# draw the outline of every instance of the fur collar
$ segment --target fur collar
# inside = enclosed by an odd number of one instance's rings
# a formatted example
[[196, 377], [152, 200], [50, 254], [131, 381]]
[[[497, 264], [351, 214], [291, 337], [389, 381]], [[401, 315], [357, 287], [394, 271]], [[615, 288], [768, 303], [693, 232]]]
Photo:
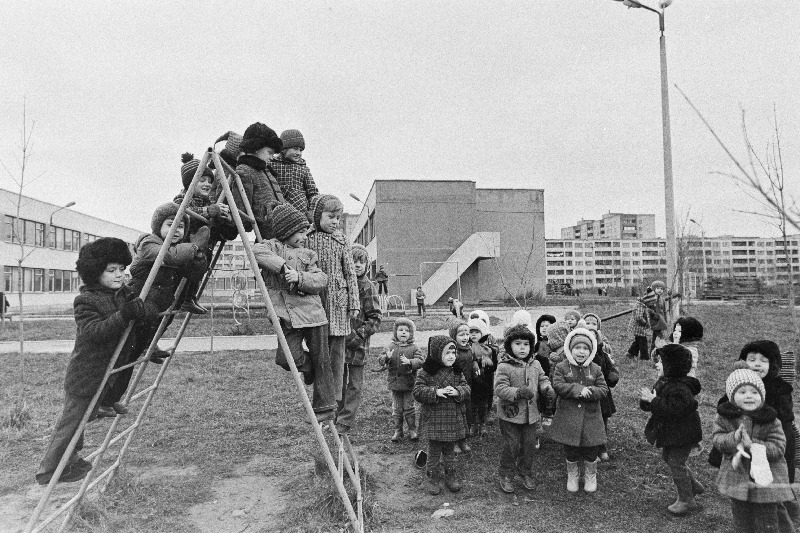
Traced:
[[748, 416], [752, 419], [754, 423], [764, 424], [771, 423], [776, 419], [777, 413], [775, 409], [765, 404], [757, 410], [749, 413], [744, 411], [729, 401], [718, 404], [717, 411], [719, 415], [729, 419], [739, 418], [743, 416]]
[[684, 376], [682, 377], [677, 377], [673, 378], [667, 377], [663, 378], [665, 384], [670, 383], [679, 383], [683, 384], [688, 387], [692, 394], [696, 396], [701, 390], [701, 386], [700, 382], [697, 378], [689, 376]]
[[264, 171], [267, 167], [267, 163], [261, 159], [253, 155], [249, 154], [243, 154], [239, 156], [237, 161], [237, 165], [245, 165], [260, 171]]

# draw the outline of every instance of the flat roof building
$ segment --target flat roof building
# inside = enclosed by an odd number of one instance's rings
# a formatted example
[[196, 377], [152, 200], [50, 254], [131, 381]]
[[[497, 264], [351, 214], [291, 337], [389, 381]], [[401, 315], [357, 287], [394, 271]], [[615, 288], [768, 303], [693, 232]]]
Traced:
[[561, 239], [578, 239], [582, 240], [605, 239], [655, 239], [655, 214], [639, 214], [607, 213], [599, 220], [579, 220], [576, 225], [561, 229]]

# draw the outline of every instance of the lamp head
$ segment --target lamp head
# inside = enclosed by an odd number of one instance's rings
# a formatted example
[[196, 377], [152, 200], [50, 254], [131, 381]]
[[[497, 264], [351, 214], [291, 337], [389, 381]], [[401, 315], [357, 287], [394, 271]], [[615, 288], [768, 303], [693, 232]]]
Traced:
[[74, 206], [77, 203], [74, 201], [72, 201], [68, 203], [64, 206], [66, 208]]
[[353, 193], [349, 193], [349, 196], [359, 202], [361, 202], [363, 203], [361, 199]]

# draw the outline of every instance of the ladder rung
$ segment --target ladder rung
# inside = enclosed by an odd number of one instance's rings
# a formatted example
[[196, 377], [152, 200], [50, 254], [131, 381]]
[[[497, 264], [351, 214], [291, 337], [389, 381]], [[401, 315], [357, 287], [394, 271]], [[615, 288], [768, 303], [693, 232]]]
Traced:
[[145, 360], [141, 358], [133, 362], [116, 368], [112, 370], [109, 374], [109, 375], [114, 374], [135, 366], [142, 363]]
[[239, 210], [240, 217], [254, 224], [255, 223], [255, 219], [254, 218], [249, 216], [248, 214], [237, 208], [238, 212]]
[[[130, 433], [140, 425], [136, 422], [121, 432], [112, 439], [110, 440], [105, 449], [107, 449], [114, 445], [122, 438]], [[99, 448], [87, 455], [84, 459], [88, 461], [94, 458], [101, 452], [101, 448]]]
[[202, 222], [206, 225], [210, 224], [209, 220], [204, 217], [198, 213], [188, 208], [187, 207], [186, 211], [190, 216], [190, 217]]
[[151, 385], [135, 394], [130, 398], [129, 402], [131, 402], [138, 399], [152, 390], [155, 390], [156, 386], [155, 385]]

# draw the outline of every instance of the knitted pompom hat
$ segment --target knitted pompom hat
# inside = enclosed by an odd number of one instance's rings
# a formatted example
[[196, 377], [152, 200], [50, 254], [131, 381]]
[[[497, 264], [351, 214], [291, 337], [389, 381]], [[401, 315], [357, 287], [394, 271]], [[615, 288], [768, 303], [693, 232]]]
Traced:
[[315, 230], [321, 230], [320, 225], [320, 221], [323, 213], [326, 209], [326, 207], [331, 208], [332, 206], [336, 206], [341, 209], [342, 205], [340, 200], [336, 196], [328, 194], [320, 194], [320, 195], [313, 197], [309, 204], [309, 213], [308, 211], [309, 220], [313, 225]]
[[[151, 229], [153, 234], [159, 237], [161, 237], [160, 233], [161, 227], [165, 220], [172, 218], [174, 221], [179, 209], [179, 205], [171, 202], [160, 205], [160, 206], [156, 208], [151, 219]], [[189, 218], [188, 214], [184, 214], [184, 224], [185, 228], [188, 228], [189, 222]]]
[[463, 320], [455, 318], [453, 318], [448, 321], [448, 332], [451, 339], [455, 340], [459, 329], [463, 327], [464, 329], [468, 331], [467, 323]]
[[370, 263], [370, 257], [366, 247], [357, 243], [354, 243], [350, 245], [351, 247], [351, 252], [354, 260], [356, 259], [360, 259], [366, 262], [368, 266]]
[[565, 321], [568, 317], [574, 317], [576, 321], [577, 322], [581, 320], [581, 315], [578, 311], [574, 310], [571, 310], [566, 312], [564, 317]]
[[[597, 314], [593, 313], [586, 313], [582, 318], [583, 321], [586, 322], [586, 319], [592, 317], [596, 320], [597, 324], [596, 329], [600, 329], [601, 325], [601, 319]], [[593, 328], [596, 326], [591, 326], [589, 327]]]
[[[180, 171], [181, 173], [181, 178], [184, 189], [188, 188], [200, 164], [200, 160], [196, 159], [193, 154], [187, 152], [187, 153], [182, 154], [181, 159], [183, 163]], [[210, 177], [213, 183], [214, 178], [214, 173], [210, 168], [206, 167], [203, 171], [203, 175]]]
[[[597, 352], [597, 341], [594, 334], [590, 330], [583, 328], [577, 327], [567, 335], [564, 344], [564, 354], [571, 364], [578, 366], [589, 367]], [[572, 350], [578, 343], [585, 343], [590, 349], [590, 354], [584, 362], [579, 365], [572, 354]]]
[[[448, 337], [443, 335], [434, 335], [429, 338], [428, 343], [428, 353], [423, 365], [423, 370], [430, 375], [433, 375], [444, 366], [442, 359], [442, 355], [445, 349], [449, 345], [453, 345], [454, 341]], [[454, 371], [460, 371], [459, 363], [457, 359], [453, 366]]]
[[477, 330], [480, 332], [480, 336], [483, 337], [489, 333], [487, 325], [480, 319], [476, 318], [474, 319], [470, 319], [466, 322], [470, 330]]
[[131, 264], [132, 258], [128, 245], [121, 239], [112, 237], [102, 237], [81, 247], [76, 264], [76, 270], [85, 284], [97, 284], [108, 264], [115, 263], [127, 266]]
[[689, 349], [679, 344], [671, 343], [656, 349], [656, 352], [662, 361], [664, 376], [668, 378], [679, 378], [687, 376], [692, 367], [692, 354]]
[[748, 369], [735, 369], [728, 377], [726, 381], [726, 394], [730, 402], [734, 404], [733, 399], [737, 389], [744, 385], [751, 385], [755, 387], [761, 395], [762, 405], [766, 397], [766, 390], [763, 382], [757, 373]]
[[681, 325], [680, 343], [690, 342], [694, 342], [702, 340], [704, 332], [702, 324], [695, 318], [691, 317], [682, 317], [677, 319], [675, 323]]
[[280, 241], [284, 241], [299, 231], [304, 231], [308, 228], [309, 224], [305, 215], [300, 212], [291, 205], [286, 203], [276, 205], [271, 213], [271, 224], [276, 238]]
[[281, 151], [283, 147], [282, 141], [273, 130], [264, 124], [258, 122], [251, 125], [246, 129], [241, 141], [240, 146], [241, 151], [245, 153], [254, 153], [265, 147], [269, 147], [276, 153]]
[[528, 340], [530, 345], [531, 353], [536, 342], [536, 336], [532, 330], [526, 325], [516, 324], [518, 325], [513, 325], [506, 329], [504, 333], [504, 348], [506, 353], [513, 356], [512, 347], [513, 341], [523, 339]]
[[283, 143], [283, 149], [294, 148], [298, 148], [301, 150], [305, 150], [305, 143], [302, 134], [299, 130], [295, 129], [290, 129], [282, 132], [280, 136]]
[[550, 325], [547, 330], [548, 345], [553, 351], [563, 349], [566, 338], [570, 331], [565, 322], [560, 321]]
[[531, 314], [527, 310], [521, 309], [514, 312], [508, 325], [510, 327], [516, 325], [522, 325], [527, 326], [533, 330], [533, 320]]
[[[491, 324], [489, 316], [485, 311], [480, 309], [477, 309], [472, 311], [469, 315], [470, 319], [476, 318], [482, 320], [488, 328]], [[488, 334], [488, 329], [487, 332]]]
[[774, 377], [778, 375], [782, 365], [782, 359], [780, 350], [778, 346], [775, 342], [768, 340], [760, 340], [747, 343], [741, 350], [739, 360], [746, 360], [749, 353], [758, 353], [769, 359], [769, 368], [768, 377]]
[[235, 162], [241, 152], [240, 144], [243, 139], [242, 135], [239, 134], [232, 131], [228, 131], [217, 139], [214, 144], [216, 144], [222, 141], [226, 141], [224, 148], [220, 152], [220, 156], [227, 162], [233, 166], [235, 166]]
[[395, 319], [393, 327], [393, 340], [398, 342], [397, 335], [397, 331], [398, 327], [403, 326], [407, 326], [410, 332], [410, 336], [407, 342], [414, 342], [415, 331], [416, 329], [415, 325], [413, 321], [407, 318], [401, 317]]

